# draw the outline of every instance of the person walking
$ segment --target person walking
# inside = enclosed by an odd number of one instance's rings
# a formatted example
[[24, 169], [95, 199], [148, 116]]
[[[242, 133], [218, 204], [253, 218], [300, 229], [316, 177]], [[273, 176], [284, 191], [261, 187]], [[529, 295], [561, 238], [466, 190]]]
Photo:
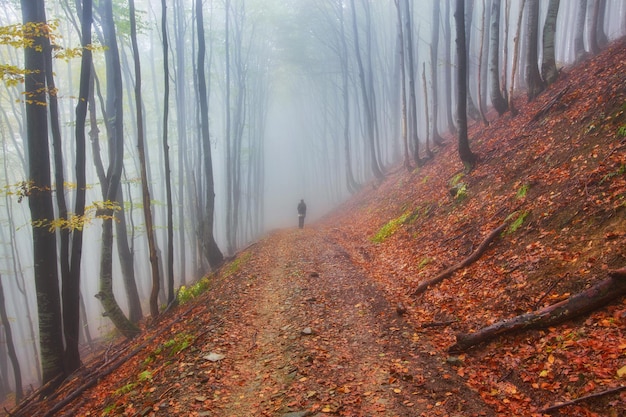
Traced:
[[300, 202], [297, 207], [298, 214], [299, 220], [299, 227], [301, 230], [304, 226], [304, 221], [306, 214], [307, 207], [303, 199], [301, 199]]

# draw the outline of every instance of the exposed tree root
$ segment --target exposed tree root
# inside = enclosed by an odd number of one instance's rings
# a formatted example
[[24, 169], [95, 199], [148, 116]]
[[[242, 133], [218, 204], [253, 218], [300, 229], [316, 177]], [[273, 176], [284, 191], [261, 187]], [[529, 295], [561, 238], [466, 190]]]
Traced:
[[503, 223], [498, 227], [489, 233], [489, 234], [481, 243], [478, 248], [474, 251], [466, 258], [460, 262], [442, 272], [435, 277], [429, 280], [420, 283], [414, 291], [413, 290], [412, 296], [416, 296], [424, 292], [430, 286], [437, 284], [450, 276], [455, 272], [471, 264], [480, 258], [487, 249], [492, 241], [505, 229], [507, 223]]

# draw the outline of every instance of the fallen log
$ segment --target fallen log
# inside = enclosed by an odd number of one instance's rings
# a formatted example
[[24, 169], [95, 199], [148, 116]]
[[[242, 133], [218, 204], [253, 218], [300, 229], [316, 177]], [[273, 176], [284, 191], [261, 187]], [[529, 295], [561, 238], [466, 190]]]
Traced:
[[420, 283], [411, 295], [416, 296], [424, 292], [430, 286], [437, 284], [450, 276], [455, 272], [469, 265], [479, 259], [482, 254], [486, 251], [492, 241], [503, 231], [506, 226], [505, 222], [489, 233], [487, 237], [482, 241], [478, 248], [474, 251], [466, 258], [460, 262], [442, 272], [433, 278], [429, 280]]
[[626, 389], [626, 386], [618, 386], [618, 387], [580, 397], [570, 401], [559, 403], [549, 407], [543, 409], [538, 412], [541, 414], [547, 414], [557, 410], [564, 407], [574, 405], [587, 400], [600, 397], [606, 395], [622, 391], [622, 390]]
[[447, 350], [453, 352], [463, 351], [478, 344], [489, 341], [503, 334], [526, 329], [549, 327], [595, 310], [626, 294], [626, 267], [608, 273], [609, 277], [586, 290], [558, 303], [545, 307], [539, 310], [514, 317], [483, 328], [473, 333], [465, 333], [457, 334], [456, 343]]

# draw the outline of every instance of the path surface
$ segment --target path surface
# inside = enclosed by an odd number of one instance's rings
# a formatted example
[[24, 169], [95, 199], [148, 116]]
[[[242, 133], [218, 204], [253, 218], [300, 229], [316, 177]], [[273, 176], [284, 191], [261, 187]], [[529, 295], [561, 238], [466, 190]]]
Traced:
[[[467, 387], [458, 375], [459, 363], [451, 364], [429, 345], [427, 332], [417, 330], [396, 311], [396, 305], [387, 300], [384, 293], [362, 268], [351, 262], [363, 254], [349, 254], [333, 237], [334, 233], [327, 229], [279, 230], [249, 248], [221, 269], [219, 277], [212, 277], [209, 291], [161, 317], [158, 326], [151, 326], [133, 343], [123, 344], [117, 352], [106, 350], [89, 369], [104, 369], [116, 358], [134, 352], [112, 373], [98, 378], [96, 387], [80, 392], [80, 398], [55, 415], [74, 416], [163, 416], [233, 417], [376, 416], [438, 416], [461, 417], [495, 415], [478, 395]], [[79, 375], [58, 394], [62, 397], [71, 396], [83, 382]], [[55, 397], [50, 405], [39, 404], [37, 413], [31, 408], [26, 415], [48, 416], [47, 411], [60, 399]]]
[[207, 352], [223, 354], [225, 359], [215, 362], [200, 361], [202, 371], [192, 373], [196, 383], [188, 389], [174, 391], [170, 403], [193, 405], [200, 416], [276, 416], [295, 417], [309, 415], [386, 416], [456, 416], [491, 415], [478, 396], [466, 388], [443, 358], [437, 356], [420, 334], [404, 321], [384, 295], [350, 260], [350, 255], [318, 230], [307, 229], [278, 232], [255, 246], [252, 255], [230, 281], [230, 288], [216, 291], [224, 298], [214, 300], [213, 317], [220, 316], [222, 326], [213, 333], [209, 333], [197, 357], [206, 357]]

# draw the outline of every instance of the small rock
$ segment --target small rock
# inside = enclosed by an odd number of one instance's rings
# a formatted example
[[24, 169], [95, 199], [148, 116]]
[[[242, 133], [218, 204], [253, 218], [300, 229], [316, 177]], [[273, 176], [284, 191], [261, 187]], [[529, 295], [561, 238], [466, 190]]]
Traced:
[[210, 354], [203, 357], [204, 359], [212, 362], [216, 362], [221, 360], [225, 358], [225, 356], [226, 355], [213, 352], [210, 353]]
[[404, 315], [407, 311], [406, 307], [402, 302], [398, 302], [396, 306], [396, 311], [398, 315]]
[[319, 273], [314, 271], [315, 272], [311, 272], [309, 275], [309, 276], [314, 278], [319, 277]]
[[307, 335], [311, 335], [313, 334], [313, 330], [309, 327], [305, 327], [301, 332], [301, 334], [306, 336]]
[[460, 357], [456, 356], [449, 356], [446, 360], [447, 363], [453, 366], [461, 366], [463, 365], [463, 361]]

